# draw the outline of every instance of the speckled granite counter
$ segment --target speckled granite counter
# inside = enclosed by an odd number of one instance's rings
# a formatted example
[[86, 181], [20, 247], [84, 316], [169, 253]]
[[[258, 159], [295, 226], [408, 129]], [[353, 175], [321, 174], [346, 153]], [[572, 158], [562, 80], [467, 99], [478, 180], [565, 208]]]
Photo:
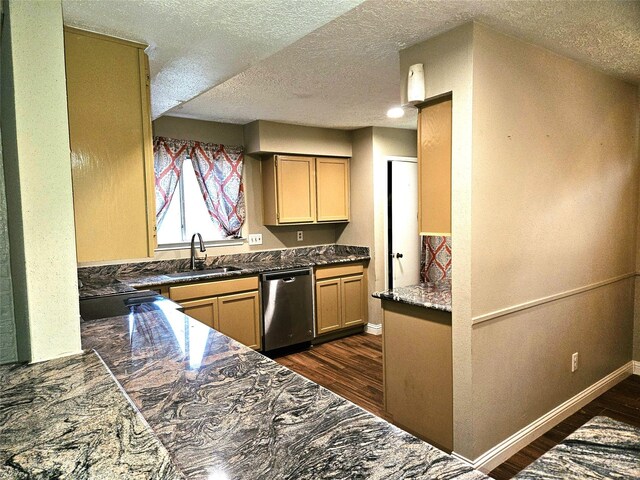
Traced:
[[390, 300], [411, 305], [451, 312], [451, 282], [441, 282], [439, 283], [424, 283], [416, 285], [396, 288], [384, 291], [373, 293], [374, 297], [386, 300]]
[[168, 452], [155, 436], [140, 414], [131, 405], [105, 366], [94, 352], [82, 354], [32, 365], [0, 365], [0, 381], [2, 388], [0, 399], [0, 479], [62, 478], [111, 479], [117, 478], [138, 479], [175, 479], [184, 478], [171, 461]]
[[592, 419], [534, 462], [514, 478], [521, 480], [536, 480], [555, 479], [572, 480], [595, 479], [640, 479], [640, 429], [611, 419], [607, 417], [600, 416]]
[[80, 299], [125, 292], [133, 291], [137, 288], [151, 288], [163, 285], [254, 275], [270, 271], [345, 263], [360, 261], [368, 261], [370, 257], [368, 247], [361, 247], [337, 245], [326, 245], [315, 247], [307, 247], [211, 257], [207, 261], [205, 270], [222, 265], [238, 267], [237, 271], [204, 275], [177, 277], [169, 277], [165, 274], [189, 271], [189, 259], [143, 262], [127, 264], [78, 268], [78, 276], [82, 283], [79, 291]]
[[330, 478], [335, 479], [479, 479], [488, 478], [467, 465], [259, 354], [181, 313], [156, 311], [82, 323], [83, 345], [98, 351], [175, 460], [179, 468], [191, 479], [219, 478], [302, 479]]

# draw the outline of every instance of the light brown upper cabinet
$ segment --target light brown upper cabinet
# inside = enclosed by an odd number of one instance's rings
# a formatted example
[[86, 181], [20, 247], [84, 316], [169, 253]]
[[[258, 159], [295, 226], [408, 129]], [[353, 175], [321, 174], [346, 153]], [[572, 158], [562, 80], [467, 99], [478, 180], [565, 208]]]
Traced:
[[77, 261], [82, 262], [152, 257], [156, 244], [154, 179], [149, 88], [148, 60], [144, 52], [144, 45], [65, 27], [65, 51], [70, 139], [77, 252]]
[[348, 159], [342, 158], [331, 158], [325, 157], [316, 159], [317, 199], [317, 222], [332, 222], [347, 221], [349, 218], [349, 163]]
[[418, 118], [418, 148], [419, 194], [418, 204], [419, 218], [419, 234], [434, 236], [451, 236], [451, 161], [452, 139], [452, 99], [451, 94], [422, 104], [419, 109]]
[[262, 161], [263, 205], [263, 220], [265, 225], [275, 225], [340, 222], [349, 221], [349, 159], [345, 158], [274, 155]]

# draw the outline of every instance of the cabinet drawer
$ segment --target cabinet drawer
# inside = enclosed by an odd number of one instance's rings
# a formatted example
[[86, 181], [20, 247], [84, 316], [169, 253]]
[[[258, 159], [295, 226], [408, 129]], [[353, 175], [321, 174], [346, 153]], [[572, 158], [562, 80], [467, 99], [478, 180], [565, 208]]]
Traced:
[[364, 269], [362, 263], [358, 263], [356, 264], [352, 264], [336, 266], [324, 267], [320, 267], [316, 269], [316, 279], [320, 279], [344, 276], [351, 275], [362, 274]]
[[249, 277], [230, 280], [222, 280], [170, 287], [169, 291], [170, 299], [179, 301], [182, 300], [209, 297], [258, 289], [258, 276], [254, 277]]

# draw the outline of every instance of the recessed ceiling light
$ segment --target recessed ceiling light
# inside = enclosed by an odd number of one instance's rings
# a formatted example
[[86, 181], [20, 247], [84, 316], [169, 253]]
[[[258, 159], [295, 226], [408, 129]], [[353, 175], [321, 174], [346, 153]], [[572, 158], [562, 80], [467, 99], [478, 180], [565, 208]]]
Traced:
[[390, 108], [387, 112], [387, 117], [392, 118], [400, 118], [404, 116], [404, 109], [401, 107], [392, 107], [394, 108]]

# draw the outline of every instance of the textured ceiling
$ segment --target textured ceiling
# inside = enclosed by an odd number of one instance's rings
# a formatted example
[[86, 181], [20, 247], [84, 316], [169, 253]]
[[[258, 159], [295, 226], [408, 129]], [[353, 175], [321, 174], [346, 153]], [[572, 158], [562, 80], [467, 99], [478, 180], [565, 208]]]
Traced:
[[[387, 119], [385, 112], [399, 101], [400, 77], [398, 57], [399, 50], [472, 20], [480, 21], [489, 26], [540, 45], [633, 83], [640, 83], [640, 1], [573, 1], [493, 0], [477, 1], [376, 0], [357, 1], [279, 0], [240, 0], [151, 2], [103, 1], [98, 9], [95, 2], [64, 0], [65, 23], [83, 26], [149, 43], [152, 74], [152, 101], [155, 114], [175, 105], [167, 114], [242, 124], [258, 119], [341, 128], [376, 126], [415, 128], [415, 116], [409, 115], [401, 119]], [[83, 23], [72, 13], [79, 4], [94, 24]], [[154, 21], [170, 18], [171, 27], [153, 27]], [[162, 9], [163, 15], [150, 12], [149, 5]], [[219, 40], [224, 47], [211, 48]]]
[[151, 74], [152, 116], [155, 118], [171, 108], [211, 88], [290, 44], [362, 2], [362, 0], [109, 0], [63, 0], [64, 24], [147, 43]]

